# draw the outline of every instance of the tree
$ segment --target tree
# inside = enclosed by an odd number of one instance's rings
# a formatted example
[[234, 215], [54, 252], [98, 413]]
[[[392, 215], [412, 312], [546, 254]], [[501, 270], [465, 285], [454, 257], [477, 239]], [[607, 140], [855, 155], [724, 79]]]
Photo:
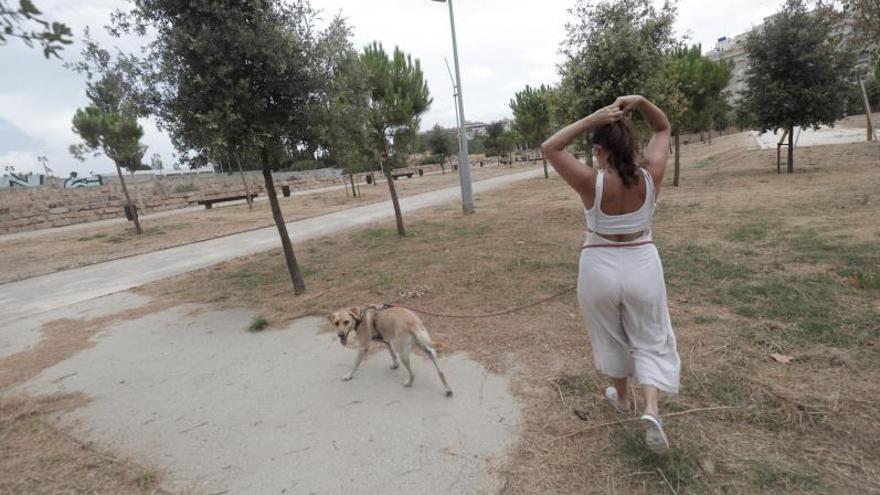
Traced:
[[[556, 118], [567, 117], [566, 123], [589, 114], [600, 108], [613, 102], [619, 95], [642, 94], [656, 101], [662, 95], [651, 90], [663, 86], [655, 80], [662, 75], [664, 54], [678, 44], [674, 34], [674, 24], [677, 13], [675, 5], [667, 0], [658, 10], [652, 0], [615, 0], [605, 1], [577, 0], [575, 7], [568, 11], [573, 20], [566, 24], [566, 38], [561, 47], [565, 58], [560, 67], [561, 80], [559, 92], [556, 96], [558, 102]], [[592, 156], [587, 135], [584, 144], [588, 162], [592, 167]]]
[[448, 131], [437, 124], [428, 133], [426, 138], [428, 149], [435, 158], [440, 161], [442, 171], [445, 173], [445, 162], [456, 154], [456, 146], [455, 139]]
[[844, 5], [848, 15], [850, 15], [855, 22], [855, 30], [864, 46], [873, 53], [875, 61], [880, 57], [880, 3], [875, 0], [845, 0]]
[[[700, 44], [689, 47], [677, 47], [667, 56], [665, 75], [669, 86], [655, 93], [663, 95], [657, 103], [663, 105], [672, 124], [675, 138], [675, 163], [673, 177], [673, 185], [678, 187], [680, 174], [679, 135], [682, 130], [699, 131], [709, 130], [711, 144], [711, 130], [716, 122], [726, 113], [726, 103], [723, 92], [732, 75], [732, 67], [728, 61], [713, 61], [703, 56]], [[675, 101], [675, 94], [669, 91], [676, 91], [681, 101]]]
[[[531, 149], [540, 148], [541, 142], [549, 136], [551, 132], [552, 92], [549, 87], [542, 85], [538, 88], [532, 88], [527, 85], [525, 89], [516, 93], [514, 97], [510, 102], [510, 107], [514, 115], [514, 128], [524, 141], [527, 147]], [[549, 177], [547, 163], [542, 154], [545, 179]]]
[[507, 130], [503, 121], [496, 121], [488, 124], [485, 139], [486, 156], [491, 157], [499, 157], [510, 152], [514, 145], [514, 136], [512, 132]]
[[160, 170], [160, 171], [164, 169], [164, 164], [159, 153], [155, 153], [151, 156], [150, 163], [150, 169], [155, 170]]
[[144, 131], [137, 121], [139, 109], [135, 99], [131, 82], [127, 77], [130, 61], [123, 56], [113, 57], [90, 39], [87, 31], [83, 53], [83, 60], [67, 66], [87, 76], [86, 94], [91, 104], [77, 110], [72, 120], [73, 130], [82, 139], [81, 143], [70, 146], [70, 153], [83, 162], [89, 154], [97, 156], [102, 153], [114, 162], [125, 198], [127, 211], [131, 214], [137, 235], [142, 233], [137, 209], [130, 197], [122, 172], [123, 167], [131, 173], [144, 167], [142, 161], [147, 147], [139, 143]]
[[648, 94], [651, 80], [661, 71], [663, 54], [676, 45], [673, 26], [677, 12], [674, 4], [667, 2], [658, 10], [652, 0], [618, 0], [607, 2], [594, 2], [586, 0], [578, 0], [575, 7], [568, 12], [575, 18], [566, 25], [567, 36], [562, 49], [565, 59], [560, 68], [570, 105], [576, 110], [576, 115], [586, 115], [611, 102], [618, 96], [635, 93]]
[[[8, 42], [8, 38], [20, 38], [27, 46], [33, 47], [35, 42], [41, 45], [43, 49], [43, 53], [46, 58], [53, 56], [60, 58], [59, 52], [67, 45], [72, 43], [72, 33], [69, 27], [59, 22], [51, 22], [44, 19], [40, 10], [29, 0], [19, 0], [19, 7], [15, 8], [11, 6], [11, 0], [0, 0], [0, 47]], [[24, 27], [30, 23], [33, 27]]]
[[389, 145], [399, 149], [416, 135], [420, 117], [429, 107], [432, 101], [419, 61], [397, 48], [390, 58], [379, 42], [365, 47], [359, 58], [363, 65], [369, 90], [369, 109], [368, 116], [371, 138], [383, 160], [383, 169], [389, 188], [396, 219], [398, 234], [405, 237], [405, 229], [392, 174], [392, 155]]
[[834, 33], [841, 16], [832, 6], [817, 2], [814, 11], [808, 12], [805, 0], [787, 0], [780, 12], [766, 21], [762, 28], [751, 32], [746, 41], [745, 49], [750, 61], [746, 76], [748, 87], [744, 95], [744, 105], [761, 131], [785, 129], [789, 136], [787, 165], [788, 173], [793, 172], [794, 162], [793, 127], [807, 128], [811, 126], [815, 128], [822, 124], [833, 125], [835, 121], [844, 116], [846, 95], [851, 88], [850, 77], [855, 58], [854, 52], [841, 42], [840, 35]]
[[348, 175], [355, 196], [354, 174], [358, 172], [372, 171], [379, 158], [370, 139], [369, 114], [369, 89], [366, 82], [365, 72], [358, 54], [350, 40], [352, 31], [343, 18], [336, 18], [331, 23], [320, 46], [323, 60], [329, 74], [330, 86], [328, 97], [320, 115], [319, 134], [318, 142], [322, 161], [326, 166], [334, 166], [344, 169]]
[[320, 52], [321, 34], [314, 32], [315, 13], [306, 0], [287, 2], [249, 0], [232, 4], [207, 0], [180, 2], [169, 0], [142, 0], [129, 12], [115, 16], [115, 32], [132, 31], [143, 34], [150, 30], [153, 39], [142, 60], [146, 95], [151, 109], [170, 133], [177, 148], [217, 156], [253, 156], [258, 158], [289, 273], [297, 296], [306, 290], [278, 201], [272, 171], [278, 168], [283, 157], [311, 148], [317, 137], [317, 119], [327, 94], [327, 74]]

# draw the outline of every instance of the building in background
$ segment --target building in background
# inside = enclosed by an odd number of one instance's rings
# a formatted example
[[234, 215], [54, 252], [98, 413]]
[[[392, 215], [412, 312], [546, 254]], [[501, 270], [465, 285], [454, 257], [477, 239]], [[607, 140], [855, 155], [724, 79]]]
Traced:
[[[724, 36], [718, 39], [714, 47], [704, 55], [711, 60], [729, 60], [733, 62], [733, 71], [731, 79], [726, 88], [728, 103], [732, 105], [739, 99], [747, 88], [746, 75], [749, 66], [748, 57], [745, 50], [745, 44], [749, 35], [755, 30], [759, 30], [763, 27], [763, 23], [749, 30], [733, 37]], [[868, 69], [870, 60], [868, 47], [862, 47], [858, 55], [855, 69], [858, 73], [872, 78], [872, 71]], [[851, 42], [855, 40], [854, 22], [852, 18], [847, 17], [834, 34], [841, 35], [844, 42]], [[764, 18], [764, 23], [773, 18], [775, 15]]]

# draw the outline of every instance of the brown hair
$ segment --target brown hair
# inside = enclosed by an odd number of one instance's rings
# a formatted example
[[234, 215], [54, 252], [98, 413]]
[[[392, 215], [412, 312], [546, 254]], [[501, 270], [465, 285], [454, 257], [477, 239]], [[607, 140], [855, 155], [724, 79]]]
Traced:
[[639, 141], [637, 130], [628, 119], [622, 119], [610, 124], [594, 129], [591, 136], [592, 144], [600, 146], [609, 152], [609, 165], [616, 170], [626, 187], [638, 184], [639, 178], [637, 172], [638, 167], [636, 163], [637, 146]]

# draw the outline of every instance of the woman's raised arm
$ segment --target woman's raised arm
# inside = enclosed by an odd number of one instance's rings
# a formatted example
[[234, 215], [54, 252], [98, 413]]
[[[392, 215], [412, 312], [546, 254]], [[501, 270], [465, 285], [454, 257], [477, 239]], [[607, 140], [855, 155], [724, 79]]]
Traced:
[[644, 118], [653, 131], [652, 137], [644, 152], [646, 167], [654, 181], [655, 189], [659, 190], [665, 174], [671, 133], [670, 124], [664, 112], [644, 97], [637, 95], [618, 97], [615, 103], [625, 112], [635, 108]]
[[597, 127], [615, 122], [624, 115], [619, 105], [615, 104], [603, 108], [584, 118], [573, 123], [558, 131], [543, 143], [542, 150], [544, 156], [568, 185], [574, 189], [584, 200], [585, 205], [592, 203], [595, 183], [595, 171], [582, 163], [565, 149], [575, 138]]

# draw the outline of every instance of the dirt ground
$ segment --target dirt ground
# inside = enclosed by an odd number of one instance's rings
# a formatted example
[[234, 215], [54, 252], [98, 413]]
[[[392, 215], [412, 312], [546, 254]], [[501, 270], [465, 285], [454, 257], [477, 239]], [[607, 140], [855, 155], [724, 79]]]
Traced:
[[[0, 256], [4, 261], [4, 269], [0, 275], [0, 283], [26, 278], [42, 274], [130, 256], [274, 225], [268, 202], [260, 201], [250, 211], [246, 205], [218, 206], [212, 209], [142, 220], [144, 232], [141, 236], [135, 235], [132, 227], [126, 224], [106, 226], [34, 237], [5, 239], [0, 235]], [[376, 186], [360, 185], [361, 197], [353, 198], [344, 189], [288, 198], [279, 197], [285, 221], [294, 221], [387, 200], [391, 197], [386, 183], [380, 182]], [[399, 196], [403, 197], [458, 184], [458, 174], [448, 170], [446, 174], [400, 179], [396, 182]], [[512, 168], [495, 164], [472, 167], [473, 180], [479, 180], [519, 171], [534, 164], [518, 163]]]
[[[837, 124], [843, 127], [867, 129], [867, 120], [865, 114], [861, 115], [855, 115], [844, 118]], [[880, 127], [880, 112], [876, 113], [872, 113], [872, 120], [875, 130]], [[880, 134], [879, 130], [877, 134]]]
[[[794, 174], [775, 174], [775, 152], [752, 150], [745, 135], [716, 137], [712, 146], [694, 144], [685, 149], [681, 188], [664, 187], [655, 223], [656, 239], [665, 265], [672, 315], [683, 363], [682, 394], [662, 401], [674, 448], [668, 456], [646, 455], [638, 423], [620, 423], [599, 398], [604, 381], [593, 370], [587, 335], [571, 288], [575, 282], [584, 221], [576, 197], [558, 180], [533, 180], [478, 198], [477, 214], [463, 218], [454, 204], [410, 217], [411, 236], [400, 240], [390, 228], [370, 228], [306, 243], [299, 248], [310, 293], [295, 299], [277, 250], [147, 286], [143, 291], [159, 299], [239, 305], [258, 310], [272, 325], [306, 313], [320, 315], [351, 304], [394, 302], [438, 313], [468, 315], [489, 313], [562, 294], [538, 307], [496, 318], [455, 319], [424, 316], [428, 327], [447, 352], [464, 351], [493, 370], [513, 373], [515, 394], [527, 404], [520, 440], [503, 471], [505, 493], [864, 493], [880, 491], [880, 407], [877, 384], [880, 373], [880, 252], [875, 248], [880, 237], [880, 147], [866, 144], [798, 149]], [[206, 298], [196, 289], [207, 284], [219, 289]]]
[[[880, 402], [877, 398], [880, 375], [880, 225], [880, 146], [865, 144], [798, 149], [794, 174], [776, 174], [775, 151], [755, 151], [745, 135], [713, 137], [713, 145], [692, 144], [683, 149], [682, 186], [664, 185], [654, 227], [667, 278], [671, 311], [683, 364], [681, 396], [664, 398], [661, 407], [674, 448], [668, 456], [646, 455], [638, 423], [620, 421], [599, 399], [604, 380], [594, 372], [587, 335], [573, 293], [583, 229], [583, 213], [575, 195], [558, 179], [538, 179], [477, 197], [477, 214], [463, 217], [455, 203], [406, 217], [411, 235], [400, 240], [393, 229], [375, 226], [297, 245], [309, 292], [294, 298], [279, 250], [228, 262], [141, 288], [160, 307], [188, 302], [251, 308], [268, 321], [271, 329], [304, 314], [322, 315], [351, 304], [395, 302], [437, 313], [474, 316], [549, 299], [530, 309], [493, 318], [457, 319], [423, 316], [444, 353], [465, 352], [496, 372], [511, 373], [514, 392], [525, 406], [518, 442], [500, 472], [504, 493], [880, 493]], [[43, 462], [41, 470], [18, 472], [11, 463], [21, 455], [0, 456], [0, 472], [20, 473], [6, 481], [9, 487], [27, 486], [27, 476], [64, 477], [82, 458]], [[54, 410], [46, 405], [24, 415], [3, 404], [4, 432], [28, 427], [25, 422]], [[32, 376], [34, 363], [51, 362], [57, 349], [47, 345], [16, 364]], [[133, 465], [115, 478], [124, 483], [160, 475]], [[25, 455], [40, 459], [34, 443], [16, 443]], [[65, 434], [55, 428], [45, 442], [61, 441]], [[142, 492], [107, 489], [92, 485], [95, 493]]]

